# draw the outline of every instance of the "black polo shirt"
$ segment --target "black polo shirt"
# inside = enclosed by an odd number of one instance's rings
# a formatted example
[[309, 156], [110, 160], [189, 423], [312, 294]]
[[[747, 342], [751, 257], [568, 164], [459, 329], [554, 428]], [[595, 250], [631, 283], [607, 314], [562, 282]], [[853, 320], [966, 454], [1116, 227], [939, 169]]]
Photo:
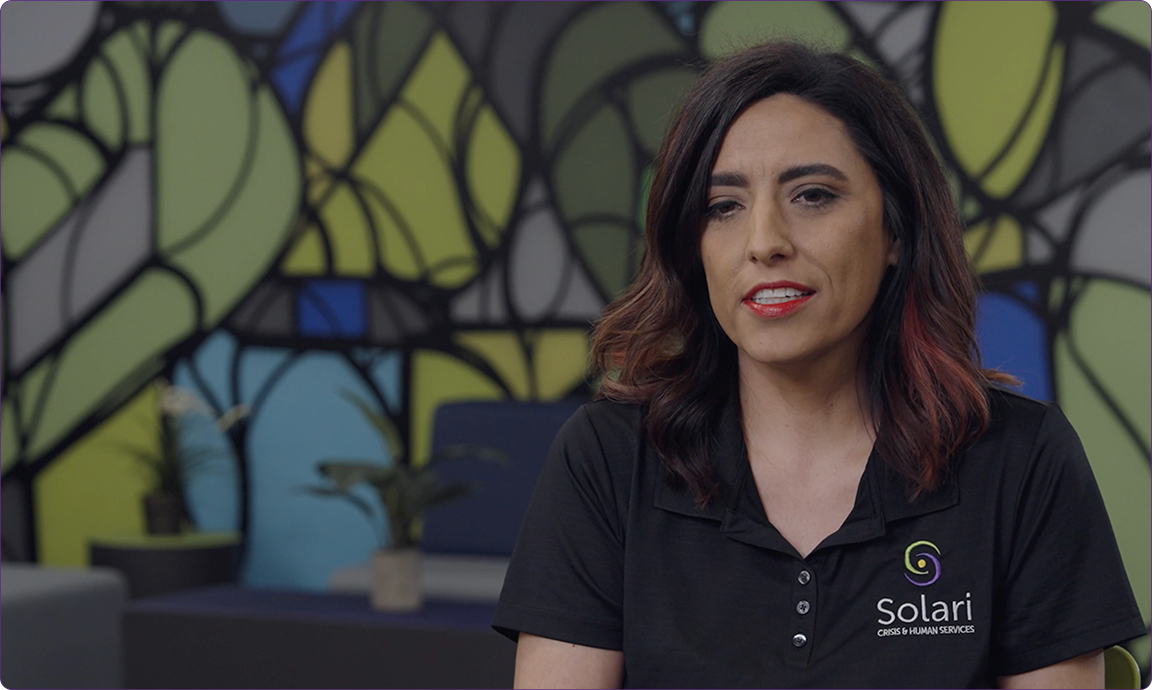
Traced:
[[493, 627], [515, 640], [518, 631], [593, 647], [623, 650], [626, 687], [994, 687], [996, 676], [1030, 671], [1144, 634], [1145, 627], [1130, 588], [1103, 503], [1078, 437], [1058, 408], [998, 389], [990, 391], [992, 422], [986, 434], [958, 458], [951, 478], [936, 492], [909, 503], [904, 483], [873, 453], [862, 476], [853, 508], [843, 525], [804, 559], [768, 522], [749, 469], [735, 403], [723, 412], [714, 457], [725, 487], [723, 497], [701, 510], [687, 489], [668, 487], [657, 455], [640, 438], [641, 408], [599, 401], [581, 408], [557, 435], [528, 511], [502, 592]]

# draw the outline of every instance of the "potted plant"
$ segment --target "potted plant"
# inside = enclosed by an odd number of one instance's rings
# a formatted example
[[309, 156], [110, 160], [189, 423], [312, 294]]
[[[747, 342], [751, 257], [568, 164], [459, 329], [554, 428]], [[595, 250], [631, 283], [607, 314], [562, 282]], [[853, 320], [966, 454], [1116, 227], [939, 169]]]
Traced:
[[[424, 463], [416, 466], [406, 457], [397, 431], [390, 419], [376, 411], [363, 399], [345, 390], [344, 395], [379, 434], [384, 444], [391, 451], [392, 463], [385, 466], [381, 461], [332, 459], [321, 461], [316, 468], [327, 481], [327, 485], [303, 487], [312, 494], [344, 498], [365, 514], [377, 529], [380, 547], [373, 552], [370, 563], [371, 604], [374, 609], [401, 612], [418, 610], [423, 604], [423, 594], [420, 584], [420, 533], [423, 515], [430, 508], [461, 497], [476, 489], [476, 485], [460, 482], [442, 482], [434, 470], [441, 462], [454, 459], [473, 458], [507, 464], [506, 456], [494, 449], [473, 445], [456, 445], [443, 448], [431, 454]], [[384, 511], [382, 515], [368, 502], [350, 491], [361, 482], [369, 485], [375, 492]]]
[[143, 497], [146, 532], [150, 534], [175, 534], [181, 531], [185, 520], [189, 517], [185, 500], [185, 491], [187, 480], [191, 473], [201, 470], [209, 458], [218, 453], [220, 449], [201, 445], [189, 447], [182, 438], [188, 422], [187, 415], [195, 413], [213, 421], [221, 433], [247, 415], [247, 408], [239, 404], [218, 417], [201, 398], [191, 391], [171, 385], [165, 378], [159, 378], [156, 407], [158, 426], [158, 446], [155, 450], [119, 443], [120, 448], [134, 456], [146, 472], [149, 488]]

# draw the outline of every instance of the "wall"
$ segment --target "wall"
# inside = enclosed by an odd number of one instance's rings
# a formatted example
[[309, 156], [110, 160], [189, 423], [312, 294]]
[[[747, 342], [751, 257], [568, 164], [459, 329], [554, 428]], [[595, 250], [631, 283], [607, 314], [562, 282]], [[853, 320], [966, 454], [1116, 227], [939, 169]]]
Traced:
[[980, 302], [980, 334], [986, 363], [1019, 375], [1029, 396], [1057, 400], [1077, 427], [1092, 458], [1144, 615], [1149, 616], [1149, 503], [1150, 371], [1149, 10], [1144, 3], [617, 3], [11, 2], [3, 6], [2, 68], [3, 556], [81, 565], [90, 535], [142, 531], [140, 500], [147, 483], [125, 446], [155, 447], [157, 383], [164, 378], [195, 392], [217, 411], [244, 404], [251, 414], [222, 437], [203, 423], [191, 435], [220, 451], [193, 477], [190, 508], [203, 529], [240, 529], [248, 535], [247, 584], [320, 589], [333, 569], [362, 562], [377, 539], [370, 524], [347, 505], [304, 493], [321, 458], [390, 455], [343, 394], [348, 390], [373, 401], [399, 428], [405, 452], [419, 463], [427, 453], [431, 415], [439, 403], [456, 398], [552, 399], [589, 393], [584, 374], [587, 323], [628, 281], [637, 264], [645, 182], [669, 109], [702, 61], [759, 38], [788, 35], [849, 52], [902, 83], [938, 143], [969, 226], [965, 239], [987, 291]]

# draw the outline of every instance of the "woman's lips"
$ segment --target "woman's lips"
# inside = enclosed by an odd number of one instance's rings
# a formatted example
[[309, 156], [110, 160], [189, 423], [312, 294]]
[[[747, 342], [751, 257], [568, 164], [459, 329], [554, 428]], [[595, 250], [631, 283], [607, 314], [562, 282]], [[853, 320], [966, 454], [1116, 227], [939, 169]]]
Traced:
[[742, 301], [755, 315], [767, 318], [777, 318], [787, 315], [801, 306], [815, 294], [815, 290], [807, 286], [789, 281], [778, 281], [758, 285], [748, 292]]
[[765, 318], [779, 318], [788, 315], [800, 307], [815, 295], [815, 293], [808, 293], [787, 301], [770, 303], [759, 303], [750, 298], [744, 299], [742, 303], [756, 315]]

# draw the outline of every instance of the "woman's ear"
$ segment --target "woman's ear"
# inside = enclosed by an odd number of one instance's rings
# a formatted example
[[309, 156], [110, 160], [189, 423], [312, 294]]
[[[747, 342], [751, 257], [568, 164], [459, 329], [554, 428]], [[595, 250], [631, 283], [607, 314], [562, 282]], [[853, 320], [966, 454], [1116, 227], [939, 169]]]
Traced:
[[891, 266], [897, 266], [901, 250], [901, 242], [899, 238], [893, 235], [891, 236], [889, 252], [887, 258], [888, 264]]

